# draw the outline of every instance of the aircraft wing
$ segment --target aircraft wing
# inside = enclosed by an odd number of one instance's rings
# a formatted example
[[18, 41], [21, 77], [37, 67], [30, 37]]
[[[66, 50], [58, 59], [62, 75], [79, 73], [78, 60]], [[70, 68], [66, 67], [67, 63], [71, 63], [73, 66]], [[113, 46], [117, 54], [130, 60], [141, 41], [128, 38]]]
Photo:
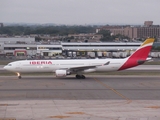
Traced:
[[94, 68], [98, 66], [102, 66], [107, 65], [111, 62], [109, 61], [103, 64], [91, 65], [86, 66], [82, 66], [67, 68], [71, 71], [82, 71], [87, 69]]

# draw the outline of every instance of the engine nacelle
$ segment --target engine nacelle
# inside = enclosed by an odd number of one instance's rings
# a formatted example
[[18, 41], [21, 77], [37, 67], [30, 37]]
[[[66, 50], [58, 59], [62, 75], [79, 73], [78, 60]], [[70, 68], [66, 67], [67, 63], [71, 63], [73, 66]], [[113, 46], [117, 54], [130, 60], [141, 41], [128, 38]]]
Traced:
[[70, 72], [66, 70], [57, 70], [55, 71], [56, 77], [65, 77], [70, 74]]

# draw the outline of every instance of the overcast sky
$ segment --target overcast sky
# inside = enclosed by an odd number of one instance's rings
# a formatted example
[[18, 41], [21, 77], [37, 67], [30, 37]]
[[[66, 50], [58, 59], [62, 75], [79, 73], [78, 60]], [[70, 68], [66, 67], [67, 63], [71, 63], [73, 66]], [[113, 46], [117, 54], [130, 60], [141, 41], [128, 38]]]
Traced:
[[143, 24], [145, 20], [146, 21], [150, 20], [151, 22], [152, 20], [155, 25], [160, 25], [160, 0], [0, 0], [0, 22], [7, 23], [20, 23], [18, 22], [25, 23], [43, 23], [41, 24], [48, 23], [63, 24], [70, 25], [79, 24], [77, 25], [94, 24], [129, 24]]

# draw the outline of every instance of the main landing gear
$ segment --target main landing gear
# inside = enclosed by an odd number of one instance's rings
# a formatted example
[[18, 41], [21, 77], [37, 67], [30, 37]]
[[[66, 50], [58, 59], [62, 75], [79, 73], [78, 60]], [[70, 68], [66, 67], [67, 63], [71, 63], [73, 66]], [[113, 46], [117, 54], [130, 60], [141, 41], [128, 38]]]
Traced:
[[20, 73], [17, 73], [18, 79], [21, 79], [22, 78]]
[[85, 79], [85, 76], [83, 75], [78, 75], [77, 73], [76, 78], [79, 79]]

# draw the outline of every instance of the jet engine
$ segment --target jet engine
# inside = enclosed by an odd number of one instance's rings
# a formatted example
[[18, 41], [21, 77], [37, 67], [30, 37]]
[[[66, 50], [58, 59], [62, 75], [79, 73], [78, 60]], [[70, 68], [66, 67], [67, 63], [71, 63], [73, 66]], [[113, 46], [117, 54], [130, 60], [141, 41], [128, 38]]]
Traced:
[[71, 74], [70, 71], [64, 70], [57, 70], [55, 71], [56, 77], [66, 77], [66, 76]]

